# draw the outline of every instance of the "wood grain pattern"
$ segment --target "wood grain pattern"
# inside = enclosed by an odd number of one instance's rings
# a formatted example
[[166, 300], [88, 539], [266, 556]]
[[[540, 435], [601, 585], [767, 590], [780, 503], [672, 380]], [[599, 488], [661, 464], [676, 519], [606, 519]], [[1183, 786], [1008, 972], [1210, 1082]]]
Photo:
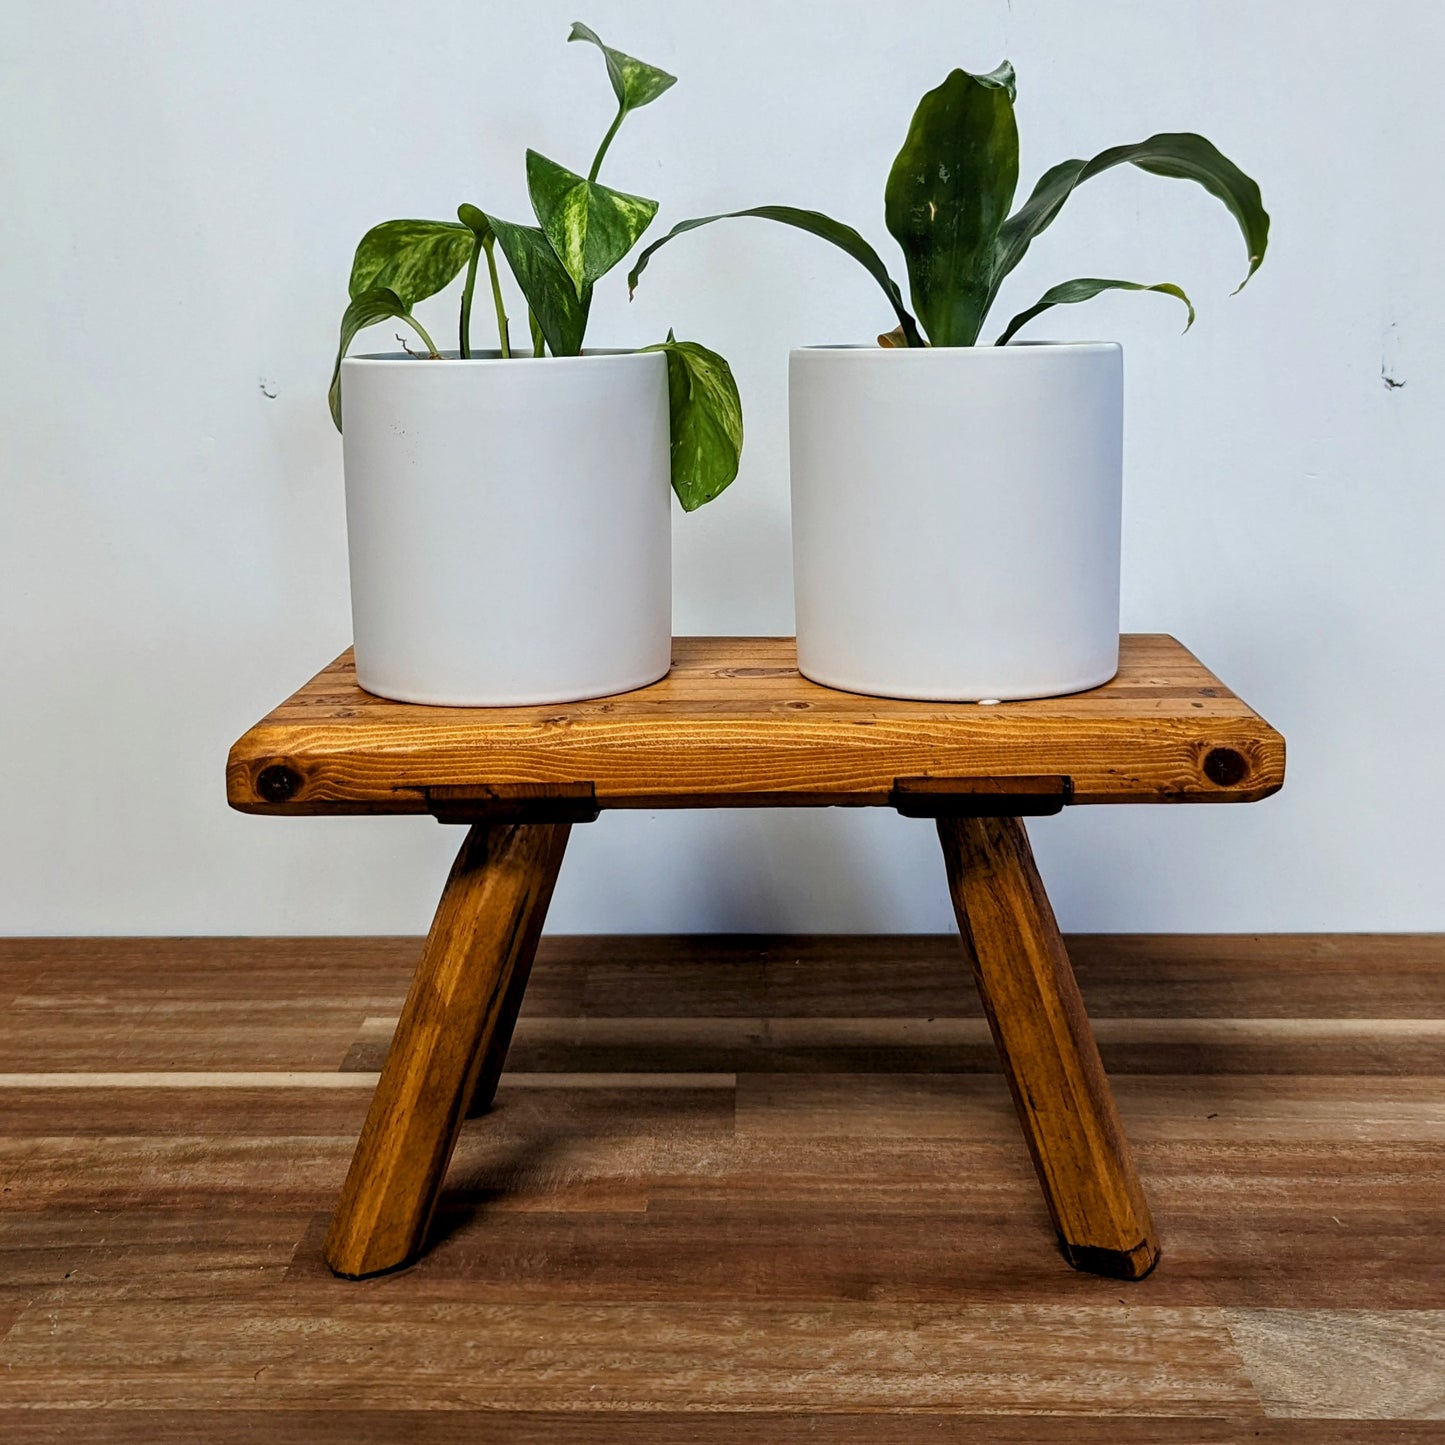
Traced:
[[[0, 1440], [361, 1442], [788, 1442], [1044, 1445], [1435, 1445], [1445, 1377], [1439, 1331], [1445, 1312], [1445, 1074], [1419, 1043], [1445, 1015], [1445, 937], [1073, 937], [1067, 947], [1099, 1033], [1141, 1051], [1114, 1087], [1168, 1251], [1167, 1266], [1134, 1287], [1062, 1269], [1001, 1075], [920, 1068], [913, 1044], [964, 1049], [986, 1024], [953, 938], [544, 938], [494, 1112], [461, 1130], [428, 1253], [409, 1270], [357, 1284], [335, 1281], [321, 1255], [328, 1217], [366, 1106], [366, 1088], [320, 1082], [339, 1067], [335, 1005], [352, 1009], [356, 1050], [385, 1050], [421, 940], [0, 940], [0, 1075]], [[155, 1064], [147, 1029], [174, 1040], [179, 1078], [162, 1087], [25, 1086], [27, 1073], [108, 1072], [126, 1047]], [[277, 1070], [258, 1027], [239, 1028], [227, 1059], [228, 1027], [269, 1018], [288, 1039], [290, 1085], [245, 1087], [238, 1077]], [[760, 1028], [788, 1058], [782, 1070], [750, 1040]], [[726, 1049], [748, 1067], [710, 1072]], [[1270, 1070], [1245, 1067], [1279, 1046]]]
[[[641, 1057], [657, 1069], [781, 1073], [909, 1072], [919, 1074], [997, 1072], [1001, 1066], [986, 1019], [969, 1017], [848, 1018], [726, 1017], [674, 1018], [548, 1017], [532, 1013], [518, 1021], [513, 1040], [514, 1069], [526, 1074], [553, 1072], [610, 1073], [634, 1068]], [[1445, 1072], [1445, 1019], [1130, 1018], [1095, 1019], [1092, 1027], [1108, 1074], [1190, 1072], [1262, 1074], [1437, 1074]], [[378, 1071], [397, 1021], [391, 1016], [365, 1018], [342, 1069]]]
[[532, 948], [523, 952], [516, 962], [503, 997], [496, 1021], [486, 1045], [477, 1078], [468, 1102], [468, 1117], [477, 1117], [490, 1111], [509, 1053], [529, 982], [536, 943]]
[[[1257, 1399], [1221, 1318], [1207, 1310], [1144, 1307], [1125, 1317], [1077, 1305], [691, 1304], [648, 1302], [593, 1305], [412, 1302], [377, 1296], [332, 1299], [322, 1311], [301, 1302], [264, 1320], [234, 1303], [108, 1302], [104, 1306], [59, 1302], [17, 1320], [4, 1342], [7, 1399], [15, 1404], [52, 1402], [57, 1362], [68, 1358], [78, 1399], [120, 1389], [133, 1404], [182, 1408], [194, 1397], [187, 1375], [204, 1367], [212, 1400], [237, 1406], [393, 1408], [431, 1397], [427, 1376], [445, 1375], [452, 1406], [516, 1411], [543, 1408], [561, 1397], [623, 1410], [655, 1405], [689, 1411], [826, 1408], [839, 1398], [838, 1356], [851, 1362], [846, 1390], [856, 1409], [886, 1411], [924, 1410], [964, 1401], [999, 1412], [1107, 1413], [1126, 1389], [1146, 1414], [1189, 1415], [1250, 1407]], [[149, 1341], [163, 1327], [174, 1341], [168, 1370], [155, 1371]]]
[[1035, 864], [1024, 825], [1018, 818], [944, 818], [937, 823], [961, 935], [1021, 1125], [1066, 1257], [1076, 1267], [1135, 1281], [1152, 1271], [1160, 1254], [1158, 1240], [1065, 947]]
[[[1071, 778], [1077, 803], [1254, 801], [1279, 789], [1285, 772], [1283, 739], [1171, 637], [1143, 635], [1122, 638], [1120, 673], [1111, 683], [1085, 694], [988, 706], [897, 701], [837, 692], [799, 677], [792, 638], [678, 638], [670, 676], [645, 689], [591, 702], [532, 708], [455, 709], [396, 704], [360, 690], [348, 652], [248, 732], [231, 751], [226, 781], [231, 806], [256, 813], [425, 813], [427, 788], [592, 783], [603, 808], [844, 804], [886, 806], [896, 778], [1061, 775]], [[1222, 749], [1244, 773], [1236, 782], [1216, 783], [1208, 759]]]
[[[1360, 1143], [1404, 1141], [1445, 1144], [1445, 1112], [1440, 1109], [1440, 1079], [1380, 1079], [1363, 1077], [1152, 1075], [1121, 1077], [1113, 1086], [1120, 1108], [1139, 1136], [1224, 1144], [1230, 1141], [1305, 1140], [1331, 1136], [1346, 1127]], [[1015, 1136], [1001, 1103], [1010, 1097], [997, 1076], [954, 1074], [825, 1074], [792, 1072], [739, 1075], [738, 1128], [778, 1136], [797, 1131], [845, 1139], [890, 1129], [915, 1137], [959, 1139], [983, 1136], [1005, 1141]]]
[[355, 1279], [394, 1268], [408, 1261], [423, 1241], [461, 1125], [501, 1017], [514, 974], [529, 971], [570, 830], [567, 824], [517, 824], [470, 828], [450, 874], [359, 1141], [328, 1236], [325, 1256], [336, 1273]]
[[1275, 1416], [1356, 1418], [1362, 1417], [1445, 1421], [1445, 1311], [1400, 1313], [1375, 1311], [1231, 1310], [1224, 1317], [1235, 1341], [1248, 1361], [1266, 1409]]
[[[1263, 1420], [1254, 1414], [1148, 1418], [977, 1414], [916, 1409], [894, 1415], [845, 1411], [577, 1411], [506, 1412], [462, 1409], [337, 1409], [88, 1409], [83, 1419], [89, 1438], [111, 1445], [166, 1445], [251, 1445], [272, 1440], [323, 1445], [549, 1445], [794, 1445], [801, 1439], [812, 1445], [1439, 1445], [1439, 1426], [1424, 1422], [1299, 1420]], [[7, 1410], [0, 1405], [0, 1437], [16, 1445], [73, 1445], [77, 1412], [66, 1409]]]

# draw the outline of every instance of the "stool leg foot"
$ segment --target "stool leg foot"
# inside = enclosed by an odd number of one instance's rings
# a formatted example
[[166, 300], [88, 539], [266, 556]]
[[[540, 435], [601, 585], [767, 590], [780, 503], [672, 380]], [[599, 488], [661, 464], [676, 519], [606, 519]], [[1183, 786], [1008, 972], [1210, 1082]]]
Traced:
[[360, 1279], [404, 1265], [421, 1249], [466, 1110], [518, 973], [525, 981], [570, 831], [567, 824], [473, 825], [451, 870], [419, 963], [325, 1242], [325, 1259], [335, 1274]]
[[1157, 1236], [1067, 954], [1034, 861], [1023, 822], [1016, 818], [941, 818], [938, 827], [959, 927], [1035, 1167], [1067, 1261], [1077, 1269], [1135, 1281], [1150, 1272], [1160, 1255]]

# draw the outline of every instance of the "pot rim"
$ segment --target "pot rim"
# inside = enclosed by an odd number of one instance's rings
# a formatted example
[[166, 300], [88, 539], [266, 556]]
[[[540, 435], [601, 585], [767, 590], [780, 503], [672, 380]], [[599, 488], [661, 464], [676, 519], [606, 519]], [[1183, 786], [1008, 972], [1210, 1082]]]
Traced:
[[985, 344], [970, 346], [883, 347], [873, 343], [826, 343], [790, 348], [790, 356], [808, 355], [865, 356], [887, 357], [970, 356], [985, 354], [997, 356], [1026, 354], [1031, 350], [1055, 353], [1092, 353], [1097, 354], [1122, 351], [1122, 343], [1115, 341], [1077, 341], [1023, 340], [1000, 346]]
[[498, 364], [510, 366], [517, 362], [542, 361], [554, 365], [579, 364], [635, 358], [642, 359], [663, 358], [664, 353], [633, 348], [589, 348], [579, 355], [559, 357], [555, 356], [536, 357], [527, 352], [502, 358], [498, 348], [476, 348], [470, 357], [463, 359], [455, 349], [443, 350], [439, 358], [432, 358], [422, 354], [409, 354], [403, 351], [349, 355], [343, 358], [342, 366], [365, 363], [374, 366], [393, 366], [408, 365], [418, 361], [439, 362], [463, 366]]

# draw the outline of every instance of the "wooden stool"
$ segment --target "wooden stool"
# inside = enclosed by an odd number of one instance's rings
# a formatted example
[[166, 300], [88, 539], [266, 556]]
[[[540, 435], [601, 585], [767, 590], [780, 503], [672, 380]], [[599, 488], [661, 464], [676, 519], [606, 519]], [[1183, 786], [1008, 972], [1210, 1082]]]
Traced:
[[1126, 636], [1117, 678], [1083, 695], [989, 706], [898, 701], [833, 691], [800, 678], [791, 638], [679, 638], [668, 678], [632, 693], [577, 704], [478, 710], [394, 704], [360, 690], [348, 652], [241, 738], [228, 759], [228, 801], [241, 811], [278, 814], [426, 813], [470, 827], [447, 881], [329, 1231], [325, 1257], [336, 1274], [358, 1279], [403, 1266], [420, 1251], [464, 1117], [487, 1109], [498, 1084], [571, 824], [593, 820], [603, 808], [890, 806], [906, 816], [936, 820], [961, 935], [1065, 1258], [1076, 1268], [1127, 1279], [1143, 1278], [1158, 1259], [1159, 1245], [1077, 986], [1021, 818], [1058, 812], [1065, 804], [1256, 801], [1278, 790], [1284, 777], [1284, 740], [1169, 636]]

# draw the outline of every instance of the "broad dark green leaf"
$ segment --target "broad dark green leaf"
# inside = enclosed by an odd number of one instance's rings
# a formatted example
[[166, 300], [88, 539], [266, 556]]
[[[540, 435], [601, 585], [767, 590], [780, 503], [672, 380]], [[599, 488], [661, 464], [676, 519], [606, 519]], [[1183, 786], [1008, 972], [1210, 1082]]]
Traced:
[[666, 353], [669, 385], [672, 486], [685, 512], [691, 512], [717, 497], [736, 478], [743, 441], [743, 426], [739, 394], [729, 365], [723, 357], [695, 342], [678, 342], [670, 331], [668, 341], [642, 350]]
[[568, 41], [582, 40], [597, 46], [604, 56], [609, 76], [622, 113], [645, 105], [656, 99], [675, 83], [677, 77], [608, 46], [585, 24], [574, 22]]
[[1112, 279], [1081, 278], [1058, 284], [1046, 291], [1037, 303], [1014, 317], [997, 340], [996, 345], [1005, 345], [1023, 325], [1044, 311], [1056, 305], [1083, 302], [1109, 290], [1160, 292], [1175, 297], [1186, 305], [1188, 316], [1185, 332], [1194, 324], [1195, 316], [1193, 304], [1182, 289], [1171, 283], [1144, 284]]
[[472, 230], [458, 223], [420, 220], [399, 220], [382, 223], [368, 231], [356, 249], [348, 290], [352, 299], [377, 287], [389, 289], [401, 299], [408, 309], [447, 286], [467, 263], [475, 243]]
[[364, 328], [389, 318], [409, 319], [408, 308], [394, 291], [384, 287], [376, 287], [364, 291], [352, 299], [345, 311], [341, 322], [338, 349], [328, 394], [328, 400], [333, 420], [338, 430], [342, 430], [342, 411], [340, 381], [341, 363], [357, 333]]
[[514, 276], [554, 355], [567, 356], [580, 354], [592, 295], [590, 287], [579, 297], [572, 279], [562, 265], [546, 236], [540, 228], [510, 223], [490, 214], [486, 214]]
[[914, 319], [904, 306], [901, 291], [875, 250], [856, 230], [815, 211], [774, 205], [685, 220], [676, 224], [668, 234], [644, 249], [628, 278], [630, 292], [634, 291], [652, 255], [662, 246], [680, 234], [720, 220], [748, 217], [768, 219], [797, 228], [830, 242], [861, 263], [884, 291], [910, 346], [922, 346], [923, 342]]
[[913, 307], [932, 345], [974, 345], [987, 308], [996, 237], [1013, 201], [1018, 172], [1018, 139], [1014, 111], [1014, 72], [1007, 62], [986, 76], [957, 70], [921, 99], [885, 187], [885, 213], [888, 230], [899, 241], [906, 258]]
[[1053, 167], [1042, 177], [1023, 206], [1001, 228], [994, 265], [993, 292], [1020, 261], [1034, 238], [1047, 228], [1074, 189], [1085, 180], [1126, 162], [1153, 174], [1191, 180], [1222, 201], [1238, 223], [1248, 251], [1249, 267], [1243, 286], [1260, 266], [1267, 248], [1270, 218], [1263, 207], [1259, 186], [1203, 137], [1193, 133], [1161, 133], [1135, 144], [1112, 147], [1087, 160], [1068, 160]]
[[626, 256], [654, 218], [659, 204], [651, 199], [626, 194], [582, 177], [529, 148], [527, 152], [527, 179], [534, 211], [547, 238], [574, 284], [578, 296]]

